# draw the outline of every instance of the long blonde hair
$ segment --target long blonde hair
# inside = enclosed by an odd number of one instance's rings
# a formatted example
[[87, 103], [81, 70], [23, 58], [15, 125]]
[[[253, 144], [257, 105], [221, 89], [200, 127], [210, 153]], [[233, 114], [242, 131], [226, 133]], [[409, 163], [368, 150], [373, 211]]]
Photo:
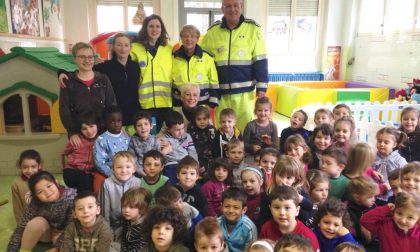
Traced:
[[345, 173], [351, 175], [353, 175], [362, 176], [365, 171], [372, 165], [375, 160], [376, 155], [376, 151], [375, 150], [370, 144], [366, 143], [357, 143], [357, 144], [351, 147], [347, 161], [347, 165], [345, 169]]

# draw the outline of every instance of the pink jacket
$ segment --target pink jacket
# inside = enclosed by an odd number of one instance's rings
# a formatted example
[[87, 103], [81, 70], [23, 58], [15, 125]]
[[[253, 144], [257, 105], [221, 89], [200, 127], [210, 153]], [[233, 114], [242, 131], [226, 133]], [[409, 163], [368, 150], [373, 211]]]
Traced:
[[392, 216], [392, 212], [388, 205], [377, 207], [363, 215], [360, 220], [361, 225], [368, 229], [371, 233], [379, 238], [380, 244], [380, 252], [403, 252], [420, 251], [420, 227], [418, 223], [411, 229], [406, 233], [398, 227], [394, 222]]
[[91, 172], [95, 165], [93, 155], [93, 147], [95, 143], [95, 139], [87, 139], [80, 134], [79, 136], [81, 141], [81, 144], [79, 148], [75, 148], [71, 145], [70, 141], [67, 142], [61, 156], [67, 156], [67, 161], [64, 168], [73, 168], [85, 171], [86, 172]]
[[220, 216], [222, 212], [221, 213], [222, 203], [222, 194], [228, 187], [225, 183], [215, 180], [211, 179], [206, 182], [201, 188], [201, 190], [206, 197], [208, 202], [208, 211], [207, 215], [210, 216]]

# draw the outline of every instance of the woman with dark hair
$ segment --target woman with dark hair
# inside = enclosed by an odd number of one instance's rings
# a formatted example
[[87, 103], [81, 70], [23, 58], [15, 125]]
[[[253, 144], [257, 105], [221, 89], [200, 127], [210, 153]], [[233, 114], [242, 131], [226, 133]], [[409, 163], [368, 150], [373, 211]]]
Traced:
[[132, 60], [136, 61], [140, 70], [140, 79], [138, 92], [140, 105], [142, 109], [148, 110], [150, 114], [156, 117], [157, 129], [158, 133], [163, 123], [164, 116], [172, 107], [172, 98], [171, 94], [172, 80], [172, 46], [168, 44], [168, 34], [160, 16], [154, 14], [146, 17], [135, 41], [132, 45], [131, 53], [130, 53]]

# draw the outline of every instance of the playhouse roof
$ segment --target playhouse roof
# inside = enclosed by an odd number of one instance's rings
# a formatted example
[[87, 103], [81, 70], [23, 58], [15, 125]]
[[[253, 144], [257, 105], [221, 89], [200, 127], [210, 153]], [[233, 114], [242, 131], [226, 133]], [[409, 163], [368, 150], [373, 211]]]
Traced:
[[45, 67], [54, 71], [61, 69], [68, 71], [73, 71], [77, 69], [77, 66], [74, 64], [72, 56], [69, 54], [64, 54], [60, 52], [57, 48], [51, 47], [14, 47], [11, 49], [11, 53], [1, 56], [0, 57], [0, 64], [13, 58], [19, 56], [21, 56], [37, 63]]

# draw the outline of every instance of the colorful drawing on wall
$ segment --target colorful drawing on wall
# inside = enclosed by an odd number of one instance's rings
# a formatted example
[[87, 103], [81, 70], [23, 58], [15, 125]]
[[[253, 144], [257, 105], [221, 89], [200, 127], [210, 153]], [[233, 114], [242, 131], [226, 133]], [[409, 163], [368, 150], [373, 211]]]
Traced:
[[341, 47], [339, 46], [328, 46], [327, 49], [327, 59], [326, 57], [327, 65], [327, 73], [325, 74], [326, 78], [326, 80], [339, 80], [340, 61], [341, 55]]
[[63, 21], [61, 0], [42, 0], [43, 16], [44, 27], [44, 31], [45, 37], [62, 38], [63, 38]]
[[40, 28], [41, 24], [40, 21], [39, 0], [10, 0], [11, 17], [12, 21], [12, 27], [13, 33], [18, 34], [23, 34], [27, 35], [40, 36]]
[[7, 0], [0, 0], [0, 33], [5, 33], [9, 32], [8, 27], [7, 16], [6, 9], [6, 5], [5, 1]]

